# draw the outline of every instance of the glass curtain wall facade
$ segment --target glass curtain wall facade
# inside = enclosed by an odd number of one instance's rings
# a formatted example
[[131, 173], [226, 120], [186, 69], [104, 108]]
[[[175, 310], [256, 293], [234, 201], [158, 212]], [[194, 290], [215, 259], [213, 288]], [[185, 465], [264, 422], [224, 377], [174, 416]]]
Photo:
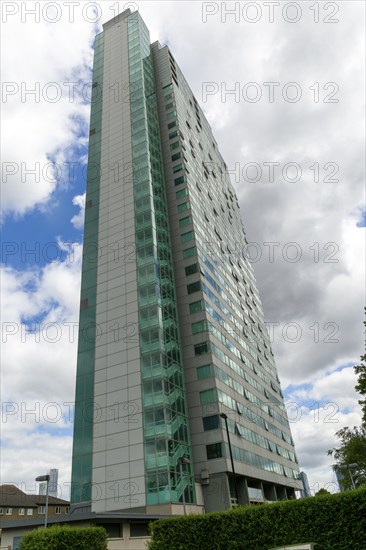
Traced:
[[229, 177], [227, 168], [205, 116], [170, 50], [155, 42], [152, 46], [156, 81], [161, 85], [157, 89], [160, 124], [163, 148], [176, 280], [193, 459], [196, 479], [201, 479], [206, 510], [225, 509], [236, 497], [225, 423], [219, 414], [226, 413], [241, 503], [292, 498], [301, 485], [297, 460], [279, 380], [253, 270], [247, 254], [247, 240], [240, 213], [238, 199]]
[[149, 32], [137, 12], [128, 18], [128, 50], [130, 77], [132, 154], [135, 207], [136, 251], [138, 286], [139, 336], [141, 360], [142, 395], [147, 505], [182, 502], [182, 494], [184, 490], [186, 502], [194, 503], [194, 490], [190, 466], [181, 477], [179, 459], [183, 457], [190, 460], [190, 451], [182, 366], [182, 356], [179, 333], [171, 248], [162, 160], [153, 68], [150, 47]]
[[[72, 481], [72, 501], [75, 505], [90, 504], [94, 511], [132, 510], [147, 512], [155, 508], [168, 513], [182, 513], [178, 505], [186, 503], [192, 511], [223, 510], [236, 503], [236, 486], [241, 504], [291, 498], [301, 486], [296, 455], [253, 270], [246, 253], [247, 242], [236, 194], [209, 124], [168, 47], [150, 43], [149, 33], [138, 12], [126, 11], [106, 24], [96, 40], [92, 103], [84, 246], [98, 243], [98, 260], [84, 254], [81, 298]], [[236, 480], [232, 473], [226, 425], [220, 414], [225, 412], [235, 466]], [[116, 339], [115, 325], [125, 327], [124, 337]], [[129, 91], [125, 93], [116, 95], [116, 88]], [[95, 178], [95, 164], [102, 166]], [[98, 496], [91, 490], [98, 485]]]
[[82, 277], [80, 307], [75, 405], [74, 422], [73, 453], [71, 489], [71, 502], [87, 502], [91, 501], [92, 465], [92, 445], [94, 389], [94, 374], [96, 322], [97, 264], [99, 204], [102, 107], [103, 79], [104, 45], [104, 34], [99, 34], [95, 39], [93, 73], [93, 85], [92, 89], [87, 181], [83, 249]]

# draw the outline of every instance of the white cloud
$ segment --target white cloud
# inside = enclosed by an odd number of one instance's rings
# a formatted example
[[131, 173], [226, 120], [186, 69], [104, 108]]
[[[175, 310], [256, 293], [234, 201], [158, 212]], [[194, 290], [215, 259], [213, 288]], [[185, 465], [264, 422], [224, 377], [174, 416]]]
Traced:
[[[362, 25], [364, 5], [355, 2], [341, 3], [338, 24], [328, 24], [313, 22], [314, 13], [304, 6], [301, 22], [289, 25], [279, 15], [271, 25], [264, 14], [256, 25], [229, 16], [224, 24], [219, 14], [202, 23], [202, 3], [192, 2], [164, 2], [164, 9], [156, 9], [156, 3], [141, 2], [141, 13], [151, 31], [152, 40], [169, 41], [175, 58], [205, 111], [230, 171], [254, 161], [262, 167], [262, 180], [255, 184], [233, 176], [249, 241], [261, 244], [263, 256], [254, 266], [267, 320], [281, 324], [275, 329], [273, 347], [283, 386], [310, 383], [310, 387], [295, 389], [291, 399], [301, 402], [301, 417], [291, 425], [301, 466], [309, 475], [311, 485], [335, 481], [325, 451], [335, 445], [334, 432], [345, 425], [355, 425], [361, 421], [352, 369], [335, 370], [343, 365], [356, 362], [362, 350], [362, 328], [364, 245], [363, 230], [356, 227], [363, 189], [362, 102], [359, 97], [364, 63]], [[67, 185], [64, 168], [60, 177], [52, 178], [52, 170], [41, 173], [51, 158], [62, 167], [73, 150], [84, 144], [89, 108], [80, 85], [72, 103], [66, 82], [89, 81], [92, 56], [91, 42], [97, 28], [77, 11], [74, 23], [68, 23], [65, 13], [58, 24], [33, 23], [31, 16], [24, 25], [16, 15], [3, 25], [8, 54], [3, 69], [3, 81], [20, 90], [4, 102], [3, 124], [7, 136], [3, 143], [3, 162], [18, 172], [4, 183], [2, 194], [4, 214], [21, 215], [36, 207], [53, 208], [50, 198], [57, 185]], [[73, 261], [49, 264], [42, 269], [19, 271], [8, 268], [3, 271], [3, 321], [14, 324], [15, 335], [8, 334], [2, 367], [3, 399], [20, 404], [45, 406], [49, 399], [61, 403], [72, 401], [76, 366], [76, 339], [70, 343], [70, 329], [64, 323], [78, 321], [78, 311], [81, 250], [78, 246]], [[30, 415], [24, 423], [13, 413], [5, 426], [6, 449], [3, 479], [12, 480], [14, 470], [20, 474], [14, 481], [32, 484], [34, 476], [51, 467], [60, 467], [64, 481], [70, 477], [71, 436], [56, 430], [67, 430], [69, 423], [64, 419], [50, 429], [50, 422], [36, 423]], [[42, 324], [57, 323], [62, 329], [60, 341], [52, 343], [52, 329], [36, 343], [34, 335], [24, 333], [24, 323], [42, 318]], [[287, 82], [298, 82], [304, 94], [298, 103], [285, 102], [280, 91]], [[284, 182], [280, 171], [288, 161], [300, 164], [303, 175], [298, 183]], [[243, 86], [250, 81], [258, 83], [264, 96], [254, 104], [243, 99]], [[303, 255], [297, 263], [283, 260], [282, 251], [290, 241], [298, 243]], [[70, 220], [76, 229], [81, 229], [85, 196], [77, 195], [72, 201], [81, 211]], [[338, 103], [323, 103], [326, 82], [336, 82]], [[274, 161], [281, 164], [274, 183], [269, 183], [264, 163]], [[220, 90], [202, 103], [202, 87], [213, 81]], [[22, 165], [29, 169], [39, 163], [41, 174], [37, 183], [31, 175], [22, 178]], [[44, 85], [55, 81], [62, 89], [61, 101], [49, 102], [53, 89]], [[40, 83], [40, 102], [29, 95], [22, 101], [21, 92]], [[113, 15], [117, 2], [100, 4], [104, 22]], [[266, 100], [268, 89], [264, 82], [279, 82], [273, 104]], [[301, 328], [301, 339], [291, 344], [292, 332], [285, 327], [292, 322]], [[234, 88], [238, 81], [241, 94], [237, 102], [233, 95], [221, 96], [221, 90]], [[333, 170], [325, 163], [336, 163], [338, 183], [323, 181]], [[26, 438], [29, 460], [25, 466], [20, 447]], [[269, 258], [269, 242], [278, 242], [273, 262]], [[320, 102], [313, 102], [314, 82], [319, 82]], [[319, 163], [319, 183], [314, 182], [314, 163]], [[339, 407], [332, 418], [332, 408], [323, 408], [333, 402]], [[309, 402], [321, 403], [318, 408], [309, 406]]]
[[[74, 396], [77, 342], [78, 311], [80, 287], [81, 247], [76, 242], [66, 260], [49, 264], [42, 268], [19, 272], [9, 268], [1, 268], [2, 292], [2, 363], [1, 375], [2, 397], [2, 481], [24, 483], [30, 489], [34, 483], [34, 477], [53, 467], [60, 468], [60, 481], [67, 496], [65, 482], [70, 481], [72, 415]], [[24, 460], [24, 441], [27, 445], [26, 460]]]
[[[332, 467], [334, 459], [326, 454], [328, 450], [338, 446], [339, 440], [335, 437], [335, 433], [343, 427], [346, 426], [352, 427], [360, 424], [361, 416], [358, 411], [354, 411], [346, 413], [342, 413], [332, 401], [324, 405], [318, 405], [314, 401], [314, 405], [309, 409], [302, 407], [299, 416], [298, 420], [290, 423], [296, 450], [300, 463], [301, 470], [303, 470], [307, 473], [311, 489], [314, 493], [324, 486], [333, 493], [338, 490], [335, 477]], [[294, 410], [294, 419], [296, 418]]]
[[352, 427], [361, 423], [361, 412], [358, 403], [360, 396], [355, 390], [355, 386], [357, 378], [352, 367], [348, 367], [341, 370], [324, 375], [318, 374], [313, 382], [305, 387], [294, 388], [286, 398], [291, 428], [301, 469], [308, 474], [311, 489], [315, 492], [323, 486], [332, 492], [337, 489], [336, 478], [332, 468], [334, 459], [326, 454], [328, 450], [338, 446], [340, 440], [335, 437], [335, 433], [345, 426]]
[[84, 226], [85, 204], [85, 200], [86, 194], [84, 193], [83, 195], [79, 195], [74, 197], [72, 201], [74, 205], [79, 207], [80, 209], [79, 213], [73, 216], [71, 220], [72, 225], [77, 229], [81, 229], [82, 230]]
[[10, 17], [2, 27], [4, 40], [7, 44], [8, 53], [2, 64], [3, 95], [2, 114], [3, 135], [7, 135], [2, 144], [2, 219], [11, 214], [18, 216], [36, 207], [45, 207], [57, 185], [69, 184], [69, 171], [67, 163], [70, 159], [73, 150], [86, 142], [81, 136], [89, 125], [90, 66], [92, 61], [91, 45], [95, 32], [95, 26], [79, 18], [71, 25], [64, 16], [58, 24], [46, 23], [43, 17], [37, 24], [30, 14], [25, 25], [20, 22], [21, 12], [18, 16]]

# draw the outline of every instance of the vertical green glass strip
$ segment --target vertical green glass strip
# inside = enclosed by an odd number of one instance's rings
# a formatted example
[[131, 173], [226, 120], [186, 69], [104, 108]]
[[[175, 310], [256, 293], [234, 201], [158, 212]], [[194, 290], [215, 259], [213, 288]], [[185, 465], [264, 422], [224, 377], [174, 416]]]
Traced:
[[130, 74], [132, 155], [134, 170], [135, 227], [137, 256], [140, 342], [143, 408], [143, 414], [147, 505], [183, 502], [183, 492], [187, 503], [195, 503], [194, 481], [191, 464], [184, 464], [182, 476], [178, 460], [182, 457], [191, 458], [179, 330], [165, 188], [152, 58], [150, 48], [149, 33], [137, 11], [128, 18], [129, 68]]
[[100, 164], [101, 150], [102, 98], [103, 74], [104, 42], [104, 34], [102, 33], [96, 37], [94, 55], [90, 127], [87, 180], [83, 255], [79, 327], [77, 369], [73, 446], [71, 500], [72, 503], [87, 502], [91, 501], [92, 467], [93, 410], [94, 394], [94, 374], [97, 274], [98, 229], [99, 209]]

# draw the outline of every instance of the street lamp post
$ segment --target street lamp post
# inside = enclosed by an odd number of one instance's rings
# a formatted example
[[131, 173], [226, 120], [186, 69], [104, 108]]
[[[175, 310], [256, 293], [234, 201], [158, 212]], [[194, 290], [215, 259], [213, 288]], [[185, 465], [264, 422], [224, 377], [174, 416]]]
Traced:
[[[189, 459], [186, 457], [180, 457], [178, 461], [179, 465], [181, 480], [183, 480], [183, 464], [190, 464], [190, 459]], [[182, 482], [183, 487], [182, 498], [183, 501], [184, 515], [186, 515], [186, 510], [185, 491], [184, 485]]]
[[34, 480], [38, 482], [42, 482], [46, 481], [46, 493], [45, 512], [45, 520], [44, 525], [45, 529], [47, 527], [48, 517], [48, 503], [49, 491], [49, 487], [50, 475], [46, 474], [46, 475], [39, 476]]
[[232, 452], [231, 442], [229, 432], [227, 418], [228, 418], [226, 414], [224, 413], [220, 413], [220, 417], [224, 419], [225, 421], [226, 430], [228, 442], [231, 461], [233, 477], [234, 477], [234, 483], [237, 502], [239, 505], [239, 493], [237, 483]]

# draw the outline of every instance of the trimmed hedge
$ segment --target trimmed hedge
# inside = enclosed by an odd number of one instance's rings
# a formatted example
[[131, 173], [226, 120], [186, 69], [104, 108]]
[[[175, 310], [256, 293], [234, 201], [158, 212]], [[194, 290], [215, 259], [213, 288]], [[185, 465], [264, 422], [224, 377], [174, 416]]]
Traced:
[[49, 528], [44, 528], [31, 531], [24, 536], [21, 540], [19, 549], [23, 550], [107, 550], [107, 533], [105, 529], [101, 527], [80, 528], [65, 526], [54, 526]]
[[280, 546], [310, 542], [317, 543], [316, 550], [366, 550], [366, 488], [338, 494], [265, 504], [258, 506], [241, 507], [224, 512], [184, 516], [159, 520], [151, 524], [152, 540], [149, 544], [149, 550], [242, 550], [267, 550]]

